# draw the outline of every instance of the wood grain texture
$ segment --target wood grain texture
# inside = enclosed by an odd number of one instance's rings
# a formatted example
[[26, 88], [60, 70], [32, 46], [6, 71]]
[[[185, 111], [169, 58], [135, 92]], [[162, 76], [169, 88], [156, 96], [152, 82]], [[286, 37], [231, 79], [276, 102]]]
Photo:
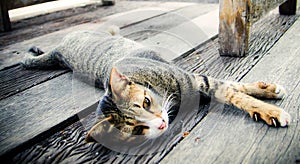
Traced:
[[[37, 144], [26, 150], [14, 157], [11, 157], [11, 161], [23, 161], [28, 162], [32, 161], [60, 162], [67, 161], [90, 162], [97, 162], [138, 163], [142, 163], [146, 162], [153, 163], [161, 161], [167, 154], [175, 149], [182, 144], [181, 140], [186, 141], [182, 138], [183, 132], [192, 130], [196, 124], [201, 121], [206, 114], [207, 110], [210, 109], [210, 115], [220, 115], [224, 118], [217, 120], [210, 120], [214, 123], [218, 121], [220, 125], [227, 124], [226, 120], [232, 117], [236, 122], [249, 127], [251, 133], [252, 126], [258, 126], [267, 127], [262, 123], [254, 123], [245, 113], [238, 110], [232, 111], [232, 108], [227, 106], [221, 115], [218, 107], [217, 109], [218, 104], [211, 103], [210, 106], [205, 105], [201, 105], [198, 114], [192, 112], [188, 115], [182, 121], [177, 127], [177, 135], [173, 136], [170, 135], [168, 139], [162, 142], [165, 149], [161, 151], [148, 155], [131, 155], [119, 153], [105, 149], [99, 144], [86, 145], [82, 143], [84, 134], [86, 130], [81, 126], [79, 121], [73, 125]], [[287, 17], [283, 17], [275, 14], [258, 23], [256, 30], [251, 33], [257, 37], [253, 42], [260, 43], [255, 46], [250, 47], [251, 51], [250, 55], [245, 58], [223, 58], [217, 55], [217, 38], [197, 48], [196, 53], [187, 54], [175, 60], [175, 64], [187, 70], [194, 72], [205, 73], [219, 78], [235, 80], [242, 79], [253, 67], [260, 60], [267, 54], [267, 52], [292, 24], [294, 23], [298, 16]], [[234, 128], [228, 127], [228, 135], [233, 133], [241, 136], [234, 141], [241, 141], [243, 136], [248, 135], [244, 128], [241, 134], [236, 133]], [[206, 153], [218, 154], [214, 150], [206, 149]], [[216, 135], [214, 142], [219, 143], [222, 141]], [[206, 128], [211, 129], [215, 129], [215, 125]], [[243, 147], [236, 147], [237, 151], [243, 149]], [[193, 154], [201, 158], [201, 153]], [[212, 142], [206, 146], [214, 146]], [[214, 135], [209, 132], [205, 134]], [[87, 119], [92, 118], [90, 115]], [[220, 127], [218, 130], [223, 131]], [[256, 131], [252, 133], [260, 133]], [[243, 119], [240, 119], [242, 114]], [[272, 31], [268, 29], [273, 29]], [[180, 157], [181, 155], [176, 156]]]
[[80, 82], [71, 74], [66, 74], [40, 85], [38, 85], [18, 94], [1, 100], [0, 110], [2, 114], [0, 119], [1, 129], [1, 141], [0, 143], [1, 155], [22, 144], [63, 121], [77, 114], [98, 101], [103, 94], [103, 91], [95, 88], [87, 84]]
[[67, 70], [43, 70], [45, 71], [37, 70], [27, 70], [20, 65], [18, 65], [10, 68], [6, 69], [0, 71], [0, 78], [1, 76], [0, 82], [1, 86], [0, 87], [0, 100], [6, 98], [23, 91], [46, 81], [50, 80], [67, 72], [70, 72]]
[[279, 83], [287, 89], [288, 93], [287, 97], [283, 100], [277, 101], [269, 101], [285, 109], [292, 115], [293, 119], [291, 125], [287, 128], [273, 128], [261, 123], [256, 123], [248, 116], [243, 112], [236, 110], [231, 107], [218, 104], [216, 107], [211, 108], [207, 116], [197, 125], [186, 139], [178, 145], [174, 149], [161, 163], [181, 163], [187, 160], [192, 163], [295, 163], [299, 162], [300, 156], [299, 152], [300, 148], [299, 138], [300, 136], [299, 116], [300, 112], [299, 96], [300, 92], [299, 81], [300, 60], [299, 56], [300, 50], [298, 44], [300, 31], [299, 29], [300, 23], [299, 19], [292, 27], [276, 44], [267, 54], [241, 81], [246, 82], [260, 81], [260, 80]]

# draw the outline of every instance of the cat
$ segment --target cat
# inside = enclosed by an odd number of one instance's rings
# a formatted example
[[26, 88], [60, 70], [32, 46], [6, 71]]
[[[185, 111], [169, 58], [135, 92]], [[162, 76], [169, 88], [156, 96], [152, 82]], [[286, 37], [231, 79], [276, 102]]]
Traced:
[[249, 113], [255, 121], [262, 120], [270, 126], [280, 127], [285, 127], [289, 125], [291, 121], [291, 116], [281, 108], [264, 102], [256, 98], [282, 99], [285, 95], [285, 91], [282, 86], [277, 84], [260, 82], [250, 83], [241, 83], [216, 79], [208, 76], [188, 72], [163, 59], [158, 52], [148, 48], [139, 43], [126, 38], [103, 31], [96, 32], [84, 31], [76, 31], [67, 35], [58, 46], [51, 51], [46, 53], [35, 47], [31, 48], [22, 62], [23, 66], [28, 69], [38, 68], [42, 69], [61, 66], [86, 75], [97, 83], [97, 87], [105, 89], [105, 94], [99, 102], [97, 110], [97, 121], [87, 134], [86, 139], [87, 142], [97, 142], [97, 138], [101, 137], [103, 131], [117, 130], [126, 139], [131, 137], [140, 135], [150, 139], [159, 137], [162, 134], [169, 128], [171, 120], [170, 112], [171, 108], [179, 108], [183, 94], [188, 96], [194, 93], [200, 93], [215, 99], [220, 102], [234, 106]]

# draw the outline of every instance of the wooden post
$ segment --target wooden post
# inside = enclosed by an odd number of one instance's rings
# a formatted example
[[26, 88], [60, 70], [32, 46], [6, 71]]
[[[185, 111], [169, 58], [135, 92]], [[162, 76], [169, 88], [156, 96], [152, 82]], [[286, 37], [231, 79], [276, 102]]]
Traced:
[[279, 7], [279, 13], [282, 15], [295, 15], [296, 13], [297, 4], [297, 0], [289, 0], [287, 1], [281, 5]]
[[0, 31], [7, 31], [11, 30], [11, 24], [8, 11], [8, 0], [0, 0]]
[[250, 25], [250, 7], [251, 3], [250, 0], [220, 0], [219, 29], [219, 43], [220, 47], [219, 51], [221, 56], [230, 56], [241, 57], [246, 55], [248, 48], [249, 37]]

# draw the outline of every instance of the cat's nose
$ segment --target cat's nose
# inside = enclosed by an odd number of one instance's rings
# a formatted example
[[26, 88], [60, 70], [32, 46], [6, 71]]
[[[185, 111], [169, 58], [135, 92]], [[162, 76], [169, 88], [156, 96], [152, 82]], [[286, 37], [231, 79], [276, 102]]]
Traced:
[[167, 125], [166, 124], [165, 120], [163, 119], [161, 124], [158, 129], [163, 130], [165, 128], [166, 128]]

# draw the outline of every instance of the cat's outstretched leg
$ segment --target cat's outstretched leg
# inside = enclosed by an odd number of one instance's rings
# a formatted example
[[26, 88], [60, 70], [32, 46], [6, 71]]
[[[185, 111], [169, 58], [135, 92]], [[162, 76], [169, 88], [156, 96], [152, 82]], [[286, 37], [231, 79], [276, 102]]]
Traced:
[[[248, 84], [236, 83], [228, 81], [223, 81], [208, 77], [204, 76], [196, 75], [196, 79], [199, 85], [200, 91], [214, 98], [220, 102], [235, 106], [238, 108], [243, 110], [249, 113], [252, 118], [257, 121], [261, 119], [267, 123], [268, 125], [284, 127], [291, 123], [291, 116], [286, 112], [282, 109], [274, 105], [266, 103], [249, 95], [260, 97], [273, 98], [278, 98], [282, 97], [282, 93], [279, 90], [277, 85], [271, 84], [264, 84], [258, 83]], [[282, 89], [282, 87], [279, 88]]]
[[59, 64], [59, 62], [56, 56], [56, 52], [52, 51], [47, 53], [44, 53], [43, 51], [36, 47], [31, 47], [25, 56], [24, 60], [20, 63], [26, 68], [33, 68], [46, 69], [58, 66]]
[[229, 87], [226, 89], [225, 98], [225, 103], [233, 105], [249, 113], [252, 118], [256, 121], [260, 120], [260, 119], [264, 120], [268, 125], [276, 126], [274, 127], [280, 126], [284, 127], [291, 123], [291, 116], [286, 112], [282, 109], [274, 105], [266, 103], [253, 97], [248, 95], [233, 88]]
[[285, 97], [286, 93], [285, 89], [281, 86], [277, 84], [273, 83], [257, 82], [253, 83], [232, 83], [232, 86], [239, 91], [240, 91], [251, 96], [257, 97], [258, 98], [277, 99], [282, 99]]

